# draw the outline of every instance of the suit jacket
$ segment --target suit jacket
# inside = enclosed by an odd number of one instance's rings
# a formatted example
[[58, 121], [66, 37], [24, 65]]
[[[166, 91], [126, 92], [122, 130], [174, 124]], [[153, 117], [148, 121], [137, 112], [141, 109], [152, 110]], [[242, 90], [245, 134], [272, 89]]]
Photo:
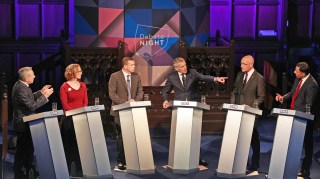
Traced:
[[[308, 104], [312, 107], [316, 99], [318, 90], [318, 85], [316, 81], [311, 74], [310, 75], [303, 84], [300, 89], [298, 95], [295, 100], [294, 105], [294, 109], [300, 111], [305, 112], [305, 105]], [[286, 94], [283, 96], [284, 100], [285, 101], [286, 101], [292, 98], [295, 92], [298, 85], [300, 79], [296, 78], [292, 87], [291, 91]]]
[[248, 105], [252, 107], [254, 102], [257, 101], [259, 105], [264, 101], [265, 95], [265, 81], [262, 75], [255, 70], [251, 76], [244, 87], [243, 86], [244, 73], [240, 71], [237, 75], [234, 85], [233, 92], [232, 90], [230, 102], [233, 104], [238, 104], [242, 105], [243, 104]]
[[23, 117], [29, 115], [34, 114], [35, 110], [48, 102], [48, 99], [39, 91], [33, 93], [31, 89], [25, 84], [21, 81], [20, 80], [15, 83], [15, 84], [12, 91], [13, 107], [14, 108], [13, 115], [13, 126], [16, 132], [25, 132], [29, 130], [29, 128], [28, 123], [24, 123], [23, 121]]
[[[128, 92], [126, 82], [126, 80], [123, 74], [122, 70], [119, 71], [114, 73], [113, 73], [110, 78], [108, 87], [109, 91], [109, 97], [111, 98], [112, 102], [110, 113], [113, 116], [118, 116], [118, 112], [114, 112], [112, 109], [112, 106], [124, 103], [128, 101]], [[136, 101], [141, 101], [143, 98], [143, 88], [141, 82], [141, 80], [139, 74], [135, 73], [131, 73], [131, 98], [135, 100]]]
[[201, 80], [209, 82], [214, 82], [214, 77], [212, 76], [207, 75], [203, 75], [199, 73], [195, 70], [194, 69], [190, 69], [186, 75], [186, 87], [184, 87], [180, 79], [179, 74], [177, 71], [171, 73], [168, 77], [163, 89], [161, 91], [162, 98], [164, 101], [168, 100], [168, 94], [173, 88], [175, 96], [173, 100], [177, 100], [186, 101], [184, 100], [192, 101], [196, 101], [198, 100], [197, 87], [197, 82]]

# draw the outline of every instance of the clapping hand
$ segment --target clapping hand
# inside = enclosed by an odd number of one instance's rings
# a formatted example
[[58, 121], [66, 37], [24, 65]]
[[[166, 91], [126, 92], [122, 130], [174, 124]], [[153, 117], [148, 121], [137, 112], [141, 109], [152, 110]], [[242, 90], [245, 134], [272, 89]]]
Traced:
[[44, 92], [44, 90], [51, 88], [51, 85], [45, 85], [41, 90], [41, 92]]
[[41, 89], [41, 93], [47, 98], [54, 92], [53, 88], [51, 88], [51, 85], [46, 85]]

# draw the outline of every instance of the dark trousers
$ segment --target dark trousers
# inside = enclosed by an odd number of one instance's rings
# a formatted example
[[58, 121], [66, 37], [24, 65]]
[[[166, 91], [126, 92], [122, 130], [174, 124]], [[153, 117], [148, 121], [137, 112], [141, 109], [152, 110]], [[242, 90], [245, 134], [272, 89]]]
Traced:
[[305, 156], [302, 163], [301, 170], [310, 170], [310, 167], [312, 163], [313, 151], [313, 121], [308, 121], [307, 124], [304, 138], [304, 142]]
[[115, 117], [115, 121], [117, 133], [118, 134], [117, 139], [117, 162], [120, 163], [120, 162], [124, 164], [126, 164], [125, 156], [124, 151], [123, 143], [122, 134], [120, 123], [120, 121], [119, 117]]
[[258, 131], [256, 127], [257, 126], [254, 126], [252, 135], [251, 144], [252, 149], [253, 153], [252, 155], [250, 167], [253, 168], [259, 168], [260, 154], [260, 139]]
[[61, 134], [67, 163], [69, 171], [70, 171], [72, 162], [74, 162], [77, 170], [82, 170], [81, 165], [79, 152], [76, 137], [74, 127], [72, 117], [64, 117], [61, 122]]
[[[30, 130], [26, 132], [17, 132], [17, 139], [16, 150], [14, 158], [14, 178], [17, 179], [26, 178], [28, 175], [29, 171], [33, 166], [33, 159], [34, 149], [31, 134]], [[23, 172], [23, 168], [25, 168], [25, 173]]]

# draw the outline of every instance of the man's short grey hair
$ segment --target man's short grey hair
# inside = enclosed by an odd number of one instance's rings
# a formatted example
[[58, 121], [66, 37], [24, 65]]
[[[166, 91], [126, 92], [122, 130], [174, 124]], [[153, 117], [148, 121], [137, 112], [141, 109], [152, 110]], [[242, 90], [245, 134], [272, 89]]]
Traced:
[[186, 62], [185, 61], [182, 57], [178, 57], [174, 59], [173, 62], [173, 66], [174, 68], [178, 67], [178, 63], [182, 62]]
[[30, 70], [31, 72], [32, 68], [33, 67], [23, 67], [18, 70], [19, 78], [20, 80], [24, 81], [29, 73]]

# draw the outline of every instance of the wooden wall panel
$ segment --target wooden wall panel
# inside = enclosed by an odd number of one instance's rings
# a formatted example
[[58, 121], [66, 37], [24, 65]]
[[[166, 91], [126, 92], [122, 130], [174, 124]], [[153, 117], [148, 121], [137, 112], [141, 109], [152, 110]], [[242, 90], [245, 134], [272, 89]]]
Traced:
[[297, 37], [299, 37], [311, 39], [311, 33], [312, 27], [311, 18], [312, 20], [311, 5], [309, 4], [300, 4], [297, 9], [297, 19], [298, 17], [297, 29], [296, 34], [297, 32]]
[[18, 29], [17, 28], [18, 33], [17, 35], [19, 39], [28, 38], [39, 38], [41, 37], [40, 28], [41, 30], [41, 25], [40, 21], [41, 17], [39, 3], [31, 4], [33, 3], [28, 3], [24, 4], [18, 4], [18, 12], [20, 12], [16, 14], [18, 19], [17, 21], [17, 25]]
[[224, 37], [230, 38], [231, 32], [230, 28], [231, 24], [231, 8], [230, 3], [228, 1], [221, 1], [223, 2], [215, 1], [211, 1], [210, 12], [210, 35], [211, 37], [215, 37], [216, 30], [220, 30], [220, 34], [223, 38]]
[[43, 38], [52, 38], [60, 36], [61, 30], [63, 30], [64, 29], [65, 21], [64, 3], [59, 3], [61, 4], [55, 3], [53, 4], [44, 4], [43, 7], [43, 28]]
[[13, 24], [12, 24], [14, 21], [12, 15], [12, 4], [10, 3], [3, 3], [5, 4], [0, 4], [0, 14], [1, 12], [0, 19], [0, 28], [1, 26], [0, 34], [0, 38], [12, 38], [13, 36]]
[[[261, 72], [262, 75], [265, 75], [263, 74], [264, 70], [264, 61], [276, 61], [278, 54], [277, 52], [270, 53], [266, 52], [259, 52], [255, 54], [255, 58], [257, 59], [255, 62], [256, 69], [260, 72]], [[279, 65], [280, 66], [281, 66], [280, 62]]]
[[315, 40], [316, 38], [319, 43], [320, 41], [320, 0], [316, 0], [314, 4], [313, 15], [313, 32], [312, 36]]
[[260, 5], [256, 8], [258, 8], [257, 13], [258, 13], [257, 25], [257, 30], [259, 33], [259, 30], [275, 30], [273, 31], [277, 32], [277, 20], [279, 15], [278, 14], [278, 6], [276, 5]]
[[234, 38], [249, 38], [253, 39], [255, 38], [256, 30], [256, 23], [255, 6], [253, 5], [246, 5], [240, 4], [234, 6], [233, 21], [234, 25], [233, 26], [233, 34]]
[[17, 61], [16, 65], [17, 69], [18, 69], [25, 66], [33, 66], [39, 63], [42, 59], [42, 55], [41, 53], [33, 52], [35, 53], [30, 53], [26, 52], [28, 53], [19, 53], [17, 56]]
[[287, 0], [219, 0], [210, 0], [210, 35], [212, 39], [215, 37], [216, 30], [219, 28], [221, 31], [221, 37], [228, 39], [229, 41], [233, 39], [235, 40], [239, 39], [244, 40], [259, 40], [265, 38], [270, 38], [270, 36], [259, 36], [259, 30], [273, 30], [277, 33], [274, 34], [273, 41], [281, 41], [285, 40], [286, 26]]
[[12, 69], [14, 69], [14, 61], [15, 57], [14, 53], [4, 53], [6, 52], [2, 53], [0, 51], [0, 71], [1, 73], [5, 72], [7, 77], [13, 76], [14, 73], [13, 73]]

